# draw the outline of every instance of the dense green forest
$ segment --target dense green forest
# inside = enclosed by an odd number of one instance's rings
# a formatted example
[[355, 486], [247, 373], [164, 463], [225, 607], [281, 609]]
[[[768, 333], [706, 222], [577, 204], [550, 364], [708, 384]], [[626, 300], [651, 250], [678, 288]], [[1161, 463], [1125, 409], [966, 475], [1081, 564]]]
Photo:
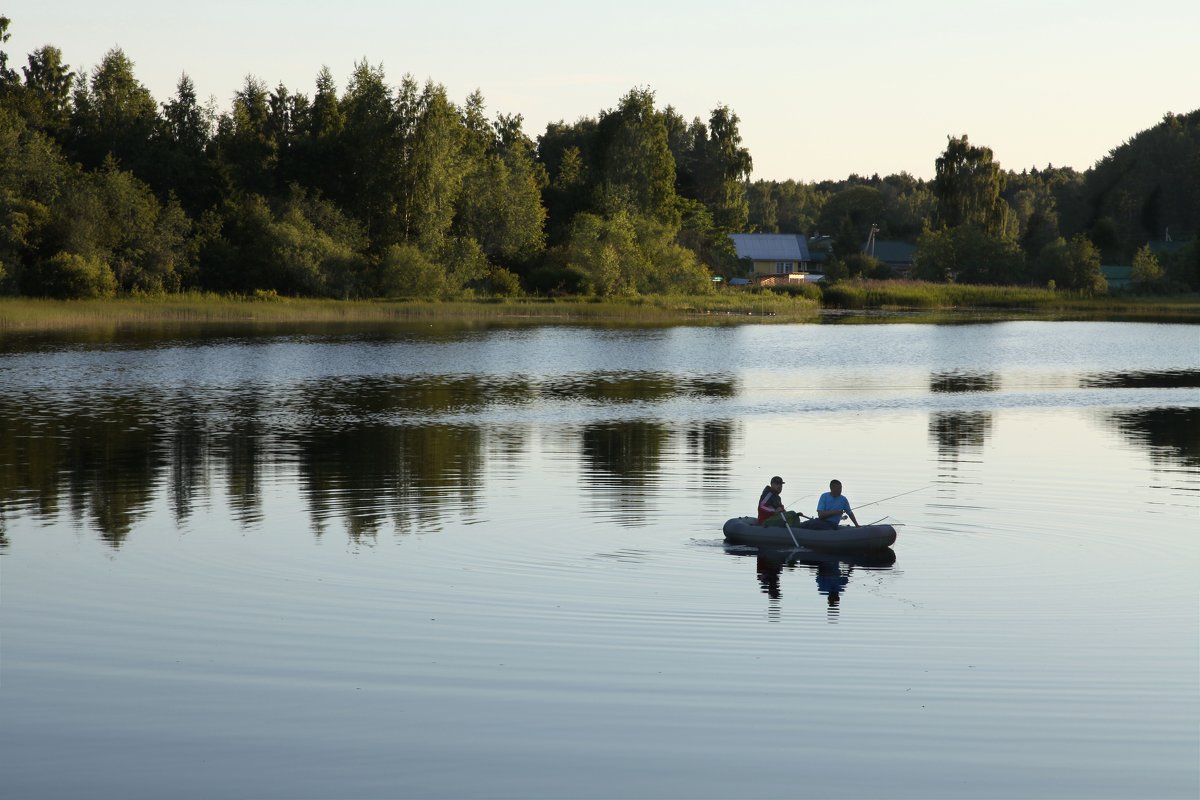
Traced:
[[[438, 298], [560, 294], [609, 297], [713, 291], [711, 277], [744, 274], [727, 234], [741, 231], [802, 232], [829, 244], [829, 279], [888, 276], [861, 248], [873, 225], [881, 238], [917, 243], [915, 276], [932, 281], [1041, 285], [1091, 292], [1105, 291], [1100, 263], [1133, 264], [1136, 289], [1149, 292], [1200, 290], [1200, 253], [1194, 243], [1200, 214], [1200, 111], [1167, 118], [1118, 147], [1086, 173], [1067, 168], [1003, 171], [989, 148], [973, 145], [965, 136], [949, 139], [930, 182], [906, 174], [815, 183], [751, 181], [752, 156], [742, 143], [737, 115], [724, 105], [690, 121], [640, 86], [595, 116], [551, 124], [532, 140], [519, 114], [489, 114], [480, 92], [457, 104], [432, 80], [421, 85], [408, 74], [392, 85], [380, 67], [360, 62], [340, 90], [327, 67], [319, 70], [312, 95], [247, 77], [226, 111], [200, 99], [185, 73], [174, 95], [160, 104], [136, 78], [132, 61], [117, 48], [89, 71], [73, 71], [55, 46], [40, 47], [18, 70], [5, 50], [10, 20], [0, 17], [0, 294], [70, 298], [188, 291], [343, 298], [402, 297]], [[1170, 234], [1172, 244], [1147, 247]]]

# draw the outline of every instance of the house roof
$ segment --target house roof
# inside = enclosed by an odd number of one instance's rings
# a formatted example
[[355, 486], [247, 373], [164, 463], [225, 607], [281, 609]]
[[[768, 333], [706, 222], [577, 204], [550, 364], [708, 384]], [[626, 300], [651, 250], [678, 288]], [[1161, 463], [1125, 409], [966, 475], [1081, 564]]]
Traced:
[[1165, 240], [1151, 240], [1147, 242], [1152, 252], [1157, 256], [1160, 255], [1172, 254], [1180, 250], [1188, 245], [1189, 241]]
[[730, 235], [739, 258], [746, 258], [756, 261], [810, 261], [811, 257], [808, 250], [806, 237], [802, 234], [779, 234], [744, 233]]
[[875, 240], [874, 245], [874, 257], [886, 264], [909, 265], [913, 263], [916, 245], [907, 242], [895, 240]]

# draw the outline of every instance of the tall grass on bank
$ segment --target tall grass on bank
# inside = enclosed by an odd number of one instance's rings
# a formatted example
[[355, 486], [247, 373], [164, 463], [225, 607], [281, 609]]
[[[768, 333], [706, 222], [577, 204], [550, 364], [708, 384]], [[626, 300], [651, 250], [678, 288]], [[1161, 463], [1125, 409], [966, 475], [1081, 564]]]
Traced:
[[621, 299], [545, 298], [464, 299], [444, 301], [361, 300], [355, 301], [285, 298], [266, 293], [248, 297], [198, 293], [69, 301], [0, 297], [0, 333], [162, 325], [225, 324], [352, 323], [424, 321], [464, 322], [525, 321], [644, 324], [812, 321], [822, 308], [855, 310], [924, 311], [994, 310], [1001, 313], [1029, 312], [1058, 315], [1095, 314], [1200, 319], [1200, 297], [1195, 295], [1163, 297], [1107, 296], [1087, 297], [1067, 292], [1025, 287], [983, 286], [892, 281], [848, 281], [826, 286], [806, 285], [802, 291], [759, 289], [722, 290], [697, 296], [647, 296]]
[[198, 293], [69, 301], [22, 298], [0, 298], [0, 331], [60, 330], [105, 325], [134, 326], [148, 324], [194, 323], [385, 322], [435, 320], [459, 320], [544, 319], [548, 321], [595, 321], [666, 322], [705, 319], [766, 317], [779, 321], [815, 317], [819, 307], [812, 299], [783, 296], [773, 293], [718, 292], [700, 296], [654, 296], [607, 300], [588, 298], [521, 298], [426, 301], [337, 300], [284, 298], [268, 293], [248, 297]]
[[887, 281], [840, 282], [823, 288], [823, 302], [826, 307], [849, 309], [884, 308], [919, 309], [940, 309], [957, 307], [990, 308], [1042, 308], [1062, 301], [1061, 294], [1048, 289], [1026, 287], [974, 285]]
[[881, 309], [928, 310], [961, 308], [1048, 311], [1112, 311], [1145, 312], [1158, 310], [1171, 313], [1195, 314], [1200, 311], [1200, 300], [1196, 296], [1140, 297], [1125, 295], [1086, 295], [1076, 292], [1035, 287], [953, 284], [900, 281], [845, 281], [822, 287], [822, 305], [827, 308], [852, 309]]

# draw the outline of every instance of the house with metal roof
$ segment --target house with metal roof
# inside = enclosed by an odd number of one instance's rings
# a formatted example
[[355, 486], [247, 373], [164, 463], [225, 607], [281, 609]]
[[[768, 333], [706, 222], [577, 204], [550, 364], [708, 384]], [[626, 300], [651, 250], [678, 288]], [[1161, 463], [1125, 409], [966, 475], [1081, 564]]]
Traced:
[[1133, 267], [1129, 265], [1106, 265], [1102, 264], [1099, 269], [1107, 282], [1109, 289], [1129, 289], [1132, 285], [1132, 277]]
[[913, 267], [916, 245], [907, 242], [896, 240], [877, 240], [872, 237], [862, 251], [867, 255], [872, 256], [887, 265], [891, 270], [893, 277], [902, 278], [910, 278]]
[[740, 233], [729, 235], [734, 245], [738, 258], [749, 262], [749, 278], [759, 283], [768, 280], [772, 283], [823, 279], [823, 269], [814, 260], [809, 250], [806, 236], [798, 234]]

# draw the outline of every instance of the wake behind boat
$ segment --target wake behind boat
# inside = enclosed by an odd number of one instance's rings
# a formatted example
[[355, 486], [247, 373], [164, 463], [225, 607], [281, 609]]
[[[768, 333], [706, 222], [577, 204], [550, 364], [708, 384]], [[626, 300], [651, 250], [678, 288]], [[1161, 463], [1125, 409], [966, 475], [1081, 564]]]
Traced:
[[877, 550], [889, 547], [896, 541], [897, 535], [894, 526], [883, 524], [860, 526], [842, 526], [836, 529], [823, 530], [802, 528], [792, 525], [790, 534], [787, 527], [760, 524], [754, 517], [736, 517], [728, 520], [722, 528], [726, 541], [731, 543], [776, 548], [799, 546], [827, 552]]

